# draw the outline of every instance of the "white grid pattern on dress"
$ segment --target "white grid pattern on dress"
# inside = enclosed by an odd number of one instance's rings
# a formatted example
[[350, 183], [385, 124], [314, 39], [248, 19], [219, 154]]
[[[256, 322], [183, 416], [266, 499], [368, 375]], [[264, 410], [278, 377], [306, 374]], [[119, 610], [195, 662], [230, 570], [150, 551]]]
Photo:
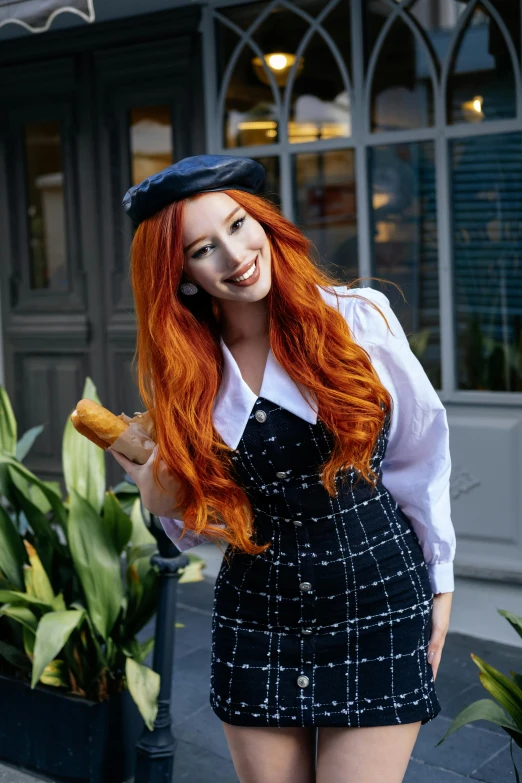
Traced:
[[[210, 702], [220, 719], [241, 725], [380, 725], [433, 719], [440, 709], [434, 688], [432, 670], [426, 659], [431, 619], [432, 595], [422, 550], [410, 524], [380, 480], [374, 493], [364, 481], [354, 490], [355, 471], [348, 471], [348, 482], [337, 482], [337, 497], [331, 498], [322, 485], [318, 468], [327, 458], [332, 441], [323, 423], [309, 424], [270, 401], [258, 398], [234, 457], [238, 479], [250, 498], [255, 516], [254, 534], [258, 542], [272, 542], [262, 555], [233, 554], [229, 563], [224, 559], [215, 587]], [[386, 447], [389, 419], [377, 438], [371, 466], [379, 474]], [[295, 680], [303, 675], [309, 678], [309, 687], [299, 687]], [[268, 415], [262, 424], [254, 418], [260, 408]], [[288, 471], [286, 478], [275, 478], [276, 471]], [[302, 520], [302, 527], [292, 525], [294, 520]], [[301, 588], [308, 581], [312, 590]]]

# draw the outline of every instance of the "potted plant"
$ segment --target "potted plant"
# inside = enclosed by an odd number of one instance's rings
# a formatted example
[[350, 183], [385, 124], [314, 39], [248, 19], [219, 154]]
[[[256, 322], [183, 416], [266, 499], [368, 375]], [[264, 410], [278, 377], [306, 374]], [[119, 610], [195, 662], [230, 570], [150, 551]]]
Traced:
[[[126, 482], [106, 491], [104, 452], [77, 432], [67, 417], [62, 444], [63, 475], [68, 497], [63, 498], [59, 482], [41, 481], [22, 463], [43, 427], [37, 425], [17, 440], [17, 425], [7, 393], [0, 385], [0, 702], [10, 707], [0, 712], [0, 755], [4, 760], [68, 780], [118, 783], [133, 775], [135, 744], [145, 724], [152, 730], [157, 712], [159, 676], [145, 664], [155, 639], [141, 640], [138, 635], [156, 612], [160, 576], [149, 560], [157, 550], [156, 540], [147, 527], [148, 513], [142, 508], [137, 488]], [[192, 554], [180, 581], [199, 581], [204, 562]], [[82, 396], [100, 402], [91, 379], [87, 378]]]
[[[479, 677], [482, 684], [495, 700], [487, 698], [478, 700], [463, 708], [456, 716], [445, 734], [436, 744], [437, 747], [455, 730], [475, 720], [486, 720], [501, 726], [510, 737], [510, 752], [517, 783], [520, 783], [520, 777], [514, 760], [512, 747], [513, 741], [522, 749], [522, 675], [514, 671], [510, 671], [511, 679], [492, 666], [486, 663], [478, 656], [471, 653], [471, 658], [478, 667], [480, 671]], [[522, 617], [498, 608], [498, 612], [508, 620], [516, 632], [522, 637]]]

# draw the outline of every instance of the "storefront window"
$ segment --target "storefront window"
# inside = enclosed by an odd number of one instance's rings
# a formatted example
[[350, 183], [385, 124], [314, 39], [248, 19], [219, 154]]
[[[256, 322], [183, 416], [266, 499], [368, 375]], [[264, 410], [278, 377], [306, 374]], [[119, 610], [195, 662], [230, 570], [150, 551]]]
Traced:
[[238, 58], [229, 82], [226, 95], [223, 132], [224, 143], [227, 148], [272, 144], [278, 142], [279, 124], [279, 113], [269, 81], [262, 65], [258, 65], [257, 75], [254, 69], [256, 54], [249, 46], [245, 44]]
[[129, 124], [132, 185], [135, 185], [165, 168], [173, 163], [172, 123], [169, 106], [147, 106], [130, 110]]
[[293, 143], [323, 140], [341, 137], [351, 136], [351, 121], [350, 98], [348, 86], [344, 80], [338, 64], [329, 46], [321, 35], [315, 34], [303, 52], [291, 95], [291, 110], [288, 125], [288, 140]]
[[60, 123], [57, 121], [29, 123], [25, 126], [25, 155], [30, 277], [30, 289], [46, 289], [54, 291], [67, 291], [69, 286], [67, 259], [64, 195], [64, 177], [62, 161], [62, 144]]
[[[385, 290], [407, 334], [411, 347], [436, 389], [522, 391], [522, 285], [518, 287], [522, 221], [522, 150], [520, 134], [498, 126], [498, 135], [488, 135], [488, 120], [517, 122], [521, 115], [516, 74], [522, 57], [520, 3], [509, 0], [379, 0], [352, 5], [350, 1], [288, 0], [284, 4], [257, 2], [215, 9], [220, 97], [216, 103], [224, 115], [225, 136], [215, 138], [215, 148], [248, 155], [249, 146], [270, 169], [267, 177], [281, 194], [283, 211], [305, 232], [316, 249], [318, 264], [346, 282], [367, 273], [398, 283], [406, 300], [393, 288]], [[442, 378], [442, 332], [451, 325], [440, 321], [440, 280], [454, 271], [456, 376]], [[352, 85], [352, 41], [362, 40], [362, 63], [355, 63], [362, 89], [355, 102]], [[280, 60], [261, 70], [252, 61], [261, 53], [266, 60], [276, 54]], [[365, 122], [352, 130], [354, 104]], [[357, 235], [360, 225], [370, 226], [371, 237]], [[453, 226], [451, 247], [447, 230], [440, 234], [442, 225]], [[483, 124], [473, 129], [463, 137], [466, 123]], [[356, 184], [364, 199], [356, 204]], [[265, 78], [270, 67], [274, 80]]]
[[516, 116], [516, 100], [513, 62], [505, 39], [496, 21], [482, 9], [476, 8], [464, 30], [454, 57], [452, 70], [448, 81], [447, 98], [448, 123], [479, 122]]
[[261, 195], [268, 199], [278, 207], [281, 205], [280, 192], [280, 169], [278, 157], [258, 157], [253, 158], [262, 165], [266, 172], [266, 176], [265, 181]]
[[[315, 0], [305, 0], [297, 3], [269, 7], [264, 3], [222, 9], [216, 14], [219, 20], [216, 28], [220, 86], [225, 88], [223, 128], [224, 145], [228, 148], [274, 144], [282, 140], [281, 115], [288, 104], [287, 138], [292, 144], [350, 136], [351, 132], [350, 88], [348, 63], [350, 58], [349, 7], [345, 2], [325, 4]], [[251, 36], [252, 45], [244, 37], [245, 33]], [[316, 20], [319, 24], [314, 32], [312, 28]]]
[[365, 16], [367, 41], [366, 46], [368, 60], [372, 54], [372, 63], [370, 72], [372, 88], [371, 92], [370, 123], [372, 132], [379, 132], [420, 128], [433, 125], [434, 119], [434, 109], [433, 76], [430, 66], [430, 59], [424, 37], [418, 30], [418, 24], [408, 25], [404, 16], [398, 15], [391, 21], [383, 39], [378, 38], [384, 23], [393, 10], [382, 2], [377, 4], [369, 3], [365, 5], [366, 12]]
[[355, 190], [354, 152], [350, 149], [298, 154], [293, 157], [294, 201], [295, 222], [303, 230], [313, 243], [318, 254], [318, 261], [323, 267], [337, 276], [352, 280], [358, 276], [357, 221]]
[[460, 139], [451, 141], [453, 234], [454, 240], [454, 285], [456, 324], [456, 346], [458, 389], [522, 392], [522, 137], [520, 133], [507, 134]]
[[407, 334], [412, 349], [423, 366], [435, 388], [441, 388], [440, 323], [434, 146], [432, 142], [378, 146], [369, 151], [369, 170], [371, 183], [373, 246], [373, 274], [397, 283], [403, 291], [406, 302], [394, 288], [385, 291]]

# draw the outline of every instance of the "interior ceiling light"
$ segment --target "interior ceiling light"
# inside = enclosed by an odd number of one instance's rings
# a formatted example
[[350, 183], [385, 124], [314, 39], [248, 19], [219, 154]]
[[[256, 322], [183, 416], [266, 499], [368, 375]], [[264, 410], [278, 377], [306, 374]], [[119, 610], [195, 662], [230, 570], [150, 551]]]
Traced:
[[[283, 87], [286, 85], [290, 72], [296, 61], [296, 55], [282, 52], [273, 52], [265, 55], [265, 63], [274, 75], [275, 80], [278, 86]], [[253, 57], [252, 64], [257, 77], [263, 83], [269, 85], [270, 81], [260, 57]], [[304, 58], [300, 57], [296, 68], [295, 77], [296, 79], [301, 72], [304, 64]]]
[[472, 100], [466, 101], [461, 104], [462, 110], [466, 119], [470, 121], [475, 122], [482, 120], [484, 118], [484, 114], [482, 110], [483, 104], [483, 96], [475, 96]]

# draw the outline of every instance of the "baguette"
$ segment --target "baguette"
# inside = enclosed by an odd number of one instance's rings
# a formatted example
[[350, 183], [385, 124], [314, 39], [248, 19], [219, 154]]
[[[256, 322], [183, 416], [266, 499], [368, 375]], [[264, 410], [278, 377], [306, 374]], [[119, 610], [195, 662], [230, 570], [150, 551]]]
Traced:
[[92, 431], [88, 427], [82, 423], [78, 415], [76, 410], [74, 410], [71, 415], [71, 420], [76, 430], [82, 435], [93, 442], [96, 445], [105, 450], [109, 447], [108, 443], [100, 438]]
[[[88, 399], [83, 399], [78, 402], [75, 410], [71, 416], [72, 423], [77, 430], [101, 447], [105, 449], [109, 446], [128, 429], [129, 424], [104, 407], [93, 401]], [[78, 425], [78, 422], [82, 426], [82, 430]]]

